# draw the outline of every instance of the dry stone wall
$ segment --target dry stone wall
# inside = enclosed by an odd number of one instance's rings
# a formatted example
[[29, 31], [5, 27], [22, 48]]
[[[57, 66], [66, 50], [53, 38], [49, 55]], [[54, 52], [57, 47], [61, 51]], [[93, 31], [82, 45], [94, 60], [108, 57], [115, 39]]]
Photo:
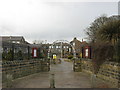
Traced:
[[[98, 73], [96, 76], [98, 78], [111, 84], [115, 87], [120, 87], [120, 64], [119, 63], [111, 62], [104, 62], [106, 63], [102, 64]], [[92, 62], [90, 61], [82, 61], [82, 70], [89, 73], [92, 73]]]
[[12, 75], [13, 80], [14, 79], [18, 78], [32, 74], [40, 72], [48, 72], [50, 69], [50, 65], [49, 60], [30, 60], [26, 61], [6, 61], [2, 62], [2, 78], [3, 80], [1, 81], [5, 82], [6, 80], [6, 76], [8, 75]]
[[[96, 76], [99, 79], [109, 83], [115, 87], [120, 87], [120, 64], [119, 63], [115, 63], [115, 62], [105, 62], [104, 64], [101, 65], [100, 69], [97, 75]], [[76, 65], [74, 65], [76, 68], [74, 68], [75, 70], [74, 71], [80, 71], [79, 68], [82, 68], [82, 70], [83, 72], [86, 72], [90, 74], [92, 74], [92, 71], [93, 71], [93, 66], [92, 66], [92, 63], [91, 60], [79, 60], [79, 61], [78, 60], [76, 62], [79, 62], [79, 63], [76, 63]], [[81, 61], [81, 65], [80, 65], [80, 61]]]

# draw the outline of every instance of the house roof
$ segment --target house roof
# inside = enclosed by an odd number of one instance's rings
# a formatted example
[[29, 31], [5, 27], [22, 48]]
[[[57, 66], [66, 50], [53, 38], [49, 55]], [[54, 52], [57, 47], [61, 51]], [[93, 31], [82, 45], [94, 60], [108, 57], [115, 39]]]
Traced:
[[24, 40], [26, 40], [22, 37], [24, 36], [2, 36], [2, 40], [5, 41], [13, 40], [11, 41], [15, 40], [13, 41], [19, 41], [23, 39]]
[[76, 37], [69, 43], [77, 42], [81, 43], [81, 41], [79, 41]]
[[36, 48], [42, 47], [42, 44], [31, 44], [28, 46]]
[[2, 41], [23, 41], [25, 44], [29, 44], [27, 41], [26, 42], [23, 36], [0, 36], [2, 37]]

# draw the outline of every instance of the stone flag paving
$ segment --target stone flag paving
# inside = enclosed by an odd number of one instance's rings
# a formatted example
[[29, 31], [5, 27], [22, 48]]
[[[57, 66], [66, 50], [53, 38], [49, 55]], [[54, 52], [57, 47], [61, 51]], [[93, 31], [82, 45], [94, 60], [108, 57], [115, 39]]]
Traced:
[[42, 72], [35, 74], [31, 75], [21, 78], [18, 79], [13, 82], [13, 87], [16, 88], [50, 88], [50, 75], [53, 74], [54, 74], [55, 88], [91, 88], [90, 77], [90, 75], [85, 73], [79, 72], [74, 72], [73, 69], [73, 63], [71, 62], [69, 62], [62, 60], [61, 64], [53, 64], [52, 63], [50, 72]]

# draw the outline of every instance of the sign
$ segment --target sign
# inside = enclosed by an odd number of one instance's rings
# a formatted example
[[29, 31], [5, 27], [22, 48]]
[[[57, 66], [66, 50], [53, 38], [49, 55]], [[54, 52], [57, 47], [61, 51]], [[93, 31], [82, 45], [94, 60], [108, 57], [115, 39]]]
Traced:
[[56, 59], [57, 58], [55, 54], [53, 55], [53, 59]]
[[32, 48], [32, 54], [35, 59], [37, 56], [37, 48]]
[[88, 57], [88, 48], [86, 48], [85, 51], [85, 57]]

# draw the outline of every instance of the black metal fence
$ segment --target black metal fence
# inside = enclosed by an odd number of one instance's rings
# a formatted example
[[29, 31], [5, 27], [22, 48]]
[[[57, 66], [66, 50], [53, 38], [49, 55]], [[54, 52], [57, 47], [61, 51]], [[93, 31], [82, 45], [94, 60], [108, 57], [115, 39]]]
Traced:
[[33, 58], [32, 55], [32, 48], [30, 44], [19, 44], [15, 43], [3, 42], [2, 45], [3, 50], [2, 55], [2, 60], [6, 60], [10, 61], [17, 60], [24, 60], [35, 59], [39, 59], [43, 56], [40, 56], [44, 53], [41, 53], [42, 47], [37, 47], [38, 49], [37, 54], [38, 52], [38, 57], [37, 58]]

